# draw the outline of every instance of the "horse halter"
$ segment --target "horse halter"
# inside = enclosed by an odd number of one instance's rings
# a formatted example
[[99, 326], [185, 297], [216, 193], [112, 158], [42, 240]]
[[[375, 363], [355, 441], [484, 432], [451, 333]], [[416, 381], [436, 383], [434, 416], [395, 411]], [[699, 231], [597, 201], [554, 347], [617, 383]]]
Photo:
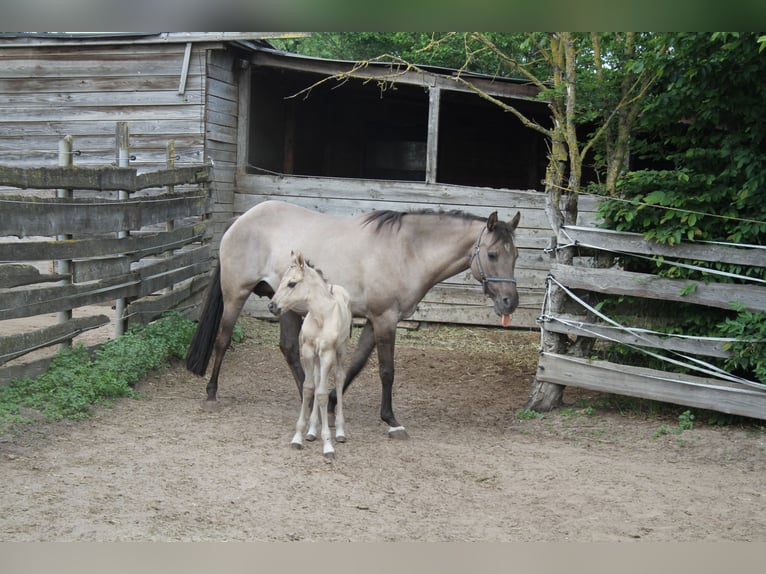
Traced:
[[489, 297], [488, 283], [493, 282], [517, 283], [515, 278], [511, 277], [503, 277], [487, 276], [484, 271], [481, 263], [480, 252], [481, 243], [486, 227], [483, 227], [475, 246], [469, 257], [469, 269], [471, 266], [474, 259], [476, 260], [479, 277], [485, 295]]

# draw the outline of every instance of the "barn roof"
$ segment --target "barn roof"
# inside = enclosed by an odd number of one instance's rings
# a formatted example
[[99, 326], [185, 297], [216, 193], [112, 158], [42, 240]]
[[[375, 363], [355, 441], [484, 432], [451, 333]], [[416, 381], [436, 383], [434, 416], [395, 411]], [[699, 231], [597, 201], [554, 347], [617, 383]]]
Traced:
[[154, 33], [132, 32], [0, 32], [0, 48], [41, 46], [88, 45], [147, 44], [163, 44], [197, 42], [225, 42], [236, 43], [251, 49], [271, 47], [267, 39], [303, 37], [308, 34], [300, 32], [164, 32]]

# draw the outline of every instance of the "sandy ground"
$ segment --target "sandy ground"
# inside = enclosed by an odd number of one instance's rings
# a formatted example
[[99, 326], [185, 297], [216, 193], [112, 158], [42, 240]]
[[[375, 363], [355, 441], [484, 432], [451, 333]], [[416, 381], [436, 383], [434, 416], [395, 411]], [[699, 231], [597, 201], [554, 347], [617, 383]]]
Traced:
[[766, 466], [766, 432], [757, 425], [718, 428], [701, 424], [681, 433], [658, 434], [659, 428], [678, 429], [678, 410], [660, 413], [603, 407], [603, 396], [570, 388], [565, 394], [566, 408], [533, 420], [521, 420], [515, 413], [526, 401], [536, 365], [537, 333], [483, 329], [430, 328], [399, 333], [394, 410], [411, 437], [408, 441], [390, 440], [378, 415], [381, 388], [372, 362], [346, 394], [348, 443], [336, 445], [336, 460], [327, 463], [317, 441], [300, 452], [289, 447], [299, 406], [298, 395], [275, 344], [275, 326], [250, 319], [243, 322], [248, 338], [228, 353], [221, 379], [219, 411], [207, 412], [200, 407], [206, 380], [189, 375], [180, 364], [161, 370], [139, 385], [141, 399], [121, 399], [85, 421], [30, 425], [0, 432], [0, 541], [766, 541], [766, 502], [761, 484]]

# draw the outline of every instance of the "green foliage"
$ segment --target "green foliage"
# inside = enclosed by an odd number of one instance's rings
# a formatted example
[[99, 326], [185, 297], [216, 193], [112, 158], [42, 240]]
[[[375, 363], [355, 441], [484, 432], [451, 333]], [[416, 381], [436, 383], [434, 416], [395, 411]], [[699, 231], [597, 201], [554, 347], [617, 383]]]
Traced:
[[0, 423], [21, 422], [35, 418], [41, 418], [52, 421], [64, 418], [75, 419], [88, 417], [92, 405], [107, 404], [110, 398], [137, 396], [131, 386], [152, 370], [161, 366], [172, 358], [184, 358], [195, 329], [195, 324], [178, 313], [174, 313], [152, 323], [133, 327], [124, 336], [106, 343], [97, 351], [92, 360], [82, 345], [62, 349], [53, 360], [47, 372], [37, 377], [13, 381], [9, 386], [0, 388]]
[[543, 419], [545, 415], [533, 410], [520, 408], [515, 413], [517, 420], [528, 420]]
[[[766, 73], [766, 59], [760, 51], [759, 36], [751, 33], [676, 33], [664, 35], [668, 48], [659, 68], [661, 76], [643, 111], [632, 145], [632, 155], [643, 168], [626, 173], [618, 184], [619, 196], [601, 202], [600, 213], [608, 228], [641, 233], [648, 239], [671, 245], [694, 240], [722, 241], [760, 245], [766, 244], [766, 204], [763, 200], [763, 191], [766, 187], [766, 119], [760, 109], [766, 96], [766, 84], [760, 80]], [[753, 342], [766, 337], [766, 324], [762, 314], [739, 310], [726, 312], [681, 307], [674, 315], [686, 328], [685, 333], [738, 338], [729, 348], [734, 354], [722, 366], [741, 375], [766, 382], [766, 355], [763, 343]], [[671, 265], [657, 265], [623, 257], [624, 268], [669, 277], [711, 281], [712, 275]], [[683, 261], [701, 268], [709, 268], [755, 278], [766, 278], [766, 268], [693, 261]], [[715, 277], [715, 281], [735, 282], [732, 278]], [[690, 283], [681, 293], [688, 295], [693, 291]]]
[[740, 309], [735, 318], [728, 318], [718, 325], [718, 329], [722, 336], [737, 339], [736, 341], [724, 344], [724, 349], [730, 351], [731, 355], [725, 360], [725, 367], [730, 370], [745, 375], [753, 373], [757, 379], [766, 384], [766, 317], [763, 313], [747, 311]]
[[640, 232], [660, 242], [672, 244], [683, 240], [700, 239], [762, 244], [766, 241], [766, 202], [762, 202], [762, 191], [766, 185], [766, 119], [760, 110], [766, 98], [766, 84], [760, 80], [766, 72], [766, 59], [759, 52], [755, 33], [733, 34], [680, 33], [667, 35], [668, 50], [661, 66], [662, 77], [643, 111], [639, 128], [633, 139], [633, 156], [647, 168], [627, 173], [618, 187], [622, 201], [606, 201], [601, 212], [610, 228]]
[[[437, 66], [509, 77], [518, 77], [504, 57], [500, 57], [475, 36], [469, 33], [395, 32], [316, 32], [305, 38], [282, 40], [271, 40], [274, 45], [284, 50], [314, 57], [355, 61], [368, 60], [387, 54], [400, 58], [412, 64], [423, 66]], [[528, 65], [544, 79], [550, 77], [550, 72], [535, 55], [540, 50], [544, 35], [496, 33], [481, 33], [484, 37], [497, 47], [508, 58]]]

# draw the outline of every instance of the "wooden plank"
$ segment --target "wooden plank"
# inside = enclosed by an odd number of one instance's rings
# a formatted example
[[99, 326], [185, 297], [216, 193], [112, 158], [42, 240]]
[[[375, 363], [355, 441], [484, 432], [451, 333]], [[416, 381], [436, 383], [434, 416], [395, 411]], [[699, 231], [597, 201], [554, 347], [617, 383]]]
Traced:
[[[136, 172], [134, 168], [105, 167], [84, 169], [68, 167], [19, 168], [15, 166], [0, 165], [0, 185], [17, 187], [23, 189], [45, 189], [68, 188], [86, 190], [135, 190]], [[4, 202], [14, 198], [2, 198]]]
[[25, 261], [71, 259], [108, 256], [118, 254], [130, 254], [132, 260], [166, 251], [179, 248], [188, 243], [199, 241], [205, 236], [205, 223], [200, 223], [193, 226], [179, 227], [172, 231], [130, 236], [122, 239], [89, 239], [81, 240], [17, 242], [0, 242], [0, 261]]
[[210, 167], [206, 165], [196, 165], [198, 166], [177, 167], [142, 173], [136, 176], [135, 190], [172, 185], [193, 184], [208, 182], [210, 178]]
[[710, 243], [685, 242], [672, 246], [658, 243], [652, 240], [645, 240], [641, 234], [593, 228], [564, 226], [559, 239], [560, 244], [568, 244], [573, 240], [581, 245], [615, 252], [634, 253], [646, 255], [671, 257], [675, 259], [685, 259], [720, 262], [751, 266], [766, 267], [766, 249], [727, 246]]
[[[459, 209], [478, 213], [478, 208], [486, 208], [487, 216], [490, 210], [501, 209], [501, 218], [510, 219], [515, 213], [515, 209], [527, 209], [539, 212], [540, 224], [532, 224], [522, 216], [521, 226], [549, 229], [549, 224], [545, 215], [545, 195], [539, 192], [531, 191], [462, 186], [436, 183], [432, 184], [387, 180], [364, 180], [244, 174], [239, 174], [237, 181], [238, 190], [235, 207], [239, 213], [268, 198], [296, 202], [313, 200], [316, 205], [326, 206], [325, 210], [332, 211], [336, 202], [328, 200], [366, 201], [377, 204], [388, 204], [393, 209], [405, 209], [418, 207], [436, 209]], [[586, 221], [593, 217], [598, 204], [593, 198], [581, 197], [579, 201], [580, 220]]]
[[0, 290], [0, 320], [14, 319], [50, 313], [111, 301], [117, 298], [135, 296], [138, 292], [139, 279], [131, 275], [107, 279], [90, 284], [68, 285], [34, 288], [19, 290]]
[[[27, 137], [48, 136], [52, 133], [72, 135], [76, 139], [82, 136], [107, 135], [114, 137], [115, 120], [95, 120], [84, 122], [69, 118], [59, 118], [54, 121], [40, 123], [28, 122], [3, 122], [3, 129], [4, 135], [10, 137]], [[130, 121], [131, 139], [143, 135], [160, 135], [168, 140], [172, 140], [195, 134], [202, 134], [204, 125], [198, 114], [196, 118], [185, 120], [148, 120], [141, 118], [120, 117], [120, 121]]]
[[110, 323], [111, 319], [105, 315], [75, 318], [59, 324], [29, 332], [2, 337], [0, 337], [0, 365], [37, 349], [64, 342], [71, 339], [85, 331]]
[[[19, 94], [23, 92], [59, 94], [66, 93], [100, 93], [99, 98], [103, 98], [105, 94], [115, 94], [119, 99], [121, 93], [138, 93], [171, 91], [177, 95], [178, 77], [178, 70], [162, 75], [143, 76], [133, 75], [104, 77], [98, 76], [78, 78], [76, 82], [76, 92], [72, 92], [74, 86], [70, 77], [46, 77], [26, 76], [15, 78], [0, 78], [0, 94]], [[187, 79], [187, 92], [201, 92], [203, 75], [190, 75]]]
[[196, 296], [204, 293], [208, 283], [209, 275], [205, 275], [196, 277], [182, 286], [178, 286], [168, 293], [160, 295], [152, 295], [133, 301], [128, 305], [126, 314], [130, 322], [135, 322], [145, 324], [159, 317], [164, 313], [190, 304], [190, 300]]
[[541, 353], [537, 376], [540, 381], [653, 400], [761, 419], [766, 419], [766, 385], [762, 391], [718, 380], [671, 373], [601, 361], [595, 361], [548, 353]]
[[[55, 312], [110, 301], [121, 298], [145, 296], [197, 275], [210, 272], [210, 261], [203, 259], [177, 269], [168, 270], [165, 260], [136, 272], [87, 284], [75, 284], [19, 290], [0, 290], [0, 320], [14, 319]], [[190, 255], [177, 256], [176, 262], [193, 261], [200, 254]]]
[[68, 188], [80, 190], [116, 191], [136, 191], [152, 187], [160, 187], [168, 185], [193, 184], [208, 181], [210, 173], [209, 166], [203, 165], [165, 169], [138, 174], [136, 168], [108, 167], [94, 168], [60, 167], [20, 168], [15, 166], [0, 165], [0, 185], [11, 186], [23, 189], [47, 189]]
[[130, 121], [172, 121], [187, 120], [191, 122], [200, 122], [200, 105], [179, 105], [173, 106], [151, 107], [147, 106], [121, 107], [109, 107], [105, 106], [93, 108], [46, 107], [18, 109], [7, 109], [3, 111], [3, 119], [9, 123], [24, 124], [35, 124], [58, 121], [76, 121], [84, 123], [99, 121]]
[[123, 256], [110, 256], [106, 257], [77, 260], [71, 260], [72, 280], [73, 283], [83, 283], [102, 279], [112, 277], [124, 275], [130, 272], [130, 258]]
[[131, 199], [119, 201], [83, 199], [63, 199], [33, 198], [22, 196], [0, 196], [0, 203], [4, 216], [0, 224], [0, 236], [49, 236], [69, 234], [84, 235], [119, 230], [131, 230], [170, 220], [206, 214], [208, 209], [208, 196], [195, 191], [191, 193], [162, 194], [151, 198]]
[[577, 336], [601, 338], [608, 341], [637, 346], [662, 349], [681, 353], [723, 358], [728, 357], [731, 353], [723, 348], [724, 342], [697, 338], [679, 338], [670, 336], [664, 337], [652, 334], [643, 329], [631, 329], [631, 333], [603, 323], [591, 323], [583, 318], [570, 315], [562, 315], [561, 317], [565, 322], [558, 321], [556, 317], [548, 317], [542, 325], [545, 330], [551, 332]]
[[51, 282], [64, 279], [67, 276], [55, 274], [41, 274], [38, 268], [31, 265], [17, 264], [0, 265], [0, 288], [9, 288], [45, 282]]
[[[130, 91], [120, 91], [104, 90], [103, 92], [89, 91], [82, 92], [79, 83], [74, 87], [69, 85], [66, 90], [58, 92], [34, 91], [11, 92], [4, 95], [0, 101], [0, 113], [12, 109], [47, 108], [77, 108], [122, 107], [147, 106], [156, 107], [192, 105], [197, 107], [203, 104], [203, 92], [199, 90], [187, 90], [183, 95], [179, 95], [176, 90]], [[179, 81], [176, 76], [175, 83]]]
[[[766, 288], [752, 286], [714, 283], [706, 284], [698, 281], [665, 279], [652, 275], [632, 272], [616, 269], [600, 269], [570, 266], [554, 263], [551, 267], [551, 273], [560, 282], [569, 288], [586, 290], [614, 295], [623, 295], [691, 303], [723, 309], [731, 309], [731, 303], [735, 302], [750, 310], [766, 312]], [[688, 294], [681, 294], [689, 290]]]

